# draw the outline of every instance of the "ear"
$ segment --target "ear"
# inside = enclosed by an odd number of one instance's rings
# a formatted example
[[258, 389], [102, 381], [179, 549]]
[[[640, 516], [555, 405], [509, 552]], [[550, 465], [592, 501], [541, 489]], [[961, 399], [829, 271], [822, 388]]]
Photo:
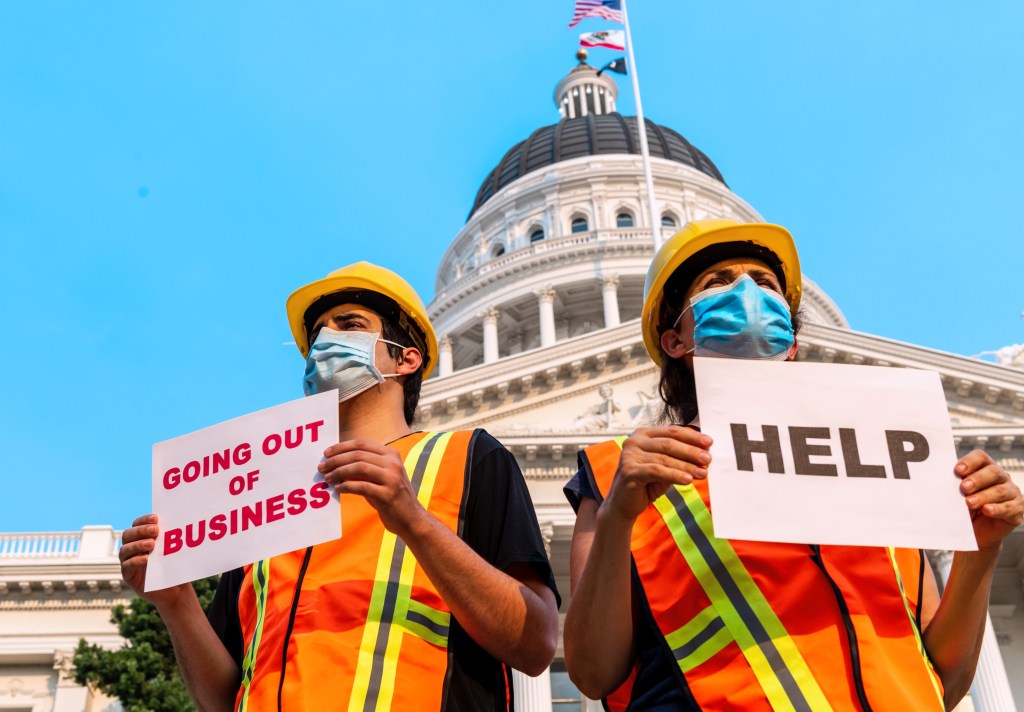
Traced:
[[662, 350], [667, 356], [673, 359], [677, 359], [682, 357], [690, 350], [688, 346], [682, 339], [675, 329], [668, 329], [661, 336], [660, 343]]
[[414, 373], [423, 365], [423, 358], [421, 352], [416, 347], [406, 347], [403, 351], [402, 355], [396, 364], [395, 372], [400, 375], [409, 375]]
[[796, 336], [794, 336], [794, 342], [788, 351], [786, 361], [795, 361], [799, 350], [799, 344]]

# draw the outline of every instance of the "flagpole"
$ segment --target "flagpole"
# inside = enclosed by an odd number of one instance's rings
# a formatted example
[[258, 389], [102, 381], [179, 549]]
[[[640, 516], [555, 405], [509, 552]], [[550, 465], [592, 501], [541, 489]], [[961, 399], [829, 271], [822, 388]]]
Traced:
[[661, 247], [660, 224], [660, 219], [655, 201], [655, 196], [647, 137], [646, 125], [643, 112], [639, 87], [637, 64], [635, 59], [628, 15], [626, 0], [621, 0], [621, 5], [628, 57], [628, 67], [631, 75], [634, 93], [638, 134], [642, 159], [650, 216], [653, 243], [655, 251]]

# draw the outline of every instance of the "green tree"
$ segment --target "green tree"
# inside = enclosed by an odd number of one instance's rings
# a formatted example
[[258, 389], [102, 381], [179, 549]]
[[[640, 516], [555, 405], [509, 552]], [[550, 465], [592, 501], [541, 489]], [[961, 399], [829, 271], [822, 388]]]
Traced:
[[[154, 606], [136, 596], [127, 606], [119, 605], [112, 609], [111, 620], [127, 643], [119, 649], [110, 651], [80, 639], [73, 658], [76, 683], [98, 689], [108, 696], [118, 698], [126, 712], [194, 712], [195, 708], [187, 692], [176, 663], [173, 648], [167, 631]], [[197, 581], [193, 584], [204, 610], [209, 606], [217, 586], [218, 576]]]

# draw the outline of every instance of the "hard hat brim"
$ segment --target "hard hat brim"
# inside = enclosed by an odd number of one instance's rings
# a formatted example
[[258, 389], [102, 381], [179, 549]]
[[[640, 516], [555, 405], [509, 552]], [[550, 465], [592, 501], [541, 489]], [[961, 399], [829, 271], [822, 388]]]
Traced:
[[[763, 223], [738, 223], [730, 220], [708, 221], [709, 228], [689, 233], [687, 227], [668, 240], [655, 257], [645, 287], [645, 297], [642, 316], [642, 328], [645, 347], [653, 360], [660, 366], [663, 357], [660, 346], [659, 318], [666, 284], [672, 276], [690, 260], [705, 249], [730, 243], [748, 243], [768, 251], [777, 257], [785, 279], [785, 297], [792, 313], [796, 313], [800, 304], [802, 289], [799, 258], [793, 238], [786, 229], [778, 225]], [[757, 257], [756, 250], [752, 250], [752, 257]]]
[[394, 301], [401, 310], [419, 329], [425, 341], [423, 376], [424, 380], [431, 374], [436, 364], [439, 352], [437, 339], [432, 326], [426, 316], [423, 305], [414, 303], [394, 285], [388, 284], [377, 275], [362, 276], [353, 274], [332, 275], [305, 285], [294, 291], [287, 299], [286, 306], [291, 331], [296, 345], [304, 359], [308, 354], [309, 347], [305, 319], [306, 311], [325, 295], [343, 291], [360, 290], [380, 294]]

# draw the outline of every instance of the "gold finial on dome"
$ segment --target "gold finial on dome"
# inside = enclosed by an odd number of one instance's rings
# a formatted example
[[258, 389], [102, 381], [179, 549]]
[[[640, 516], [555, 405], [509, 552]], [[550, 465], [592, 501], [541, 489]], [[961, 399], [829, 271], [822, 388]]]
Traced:
[[576, 53], [576, 58], [579, 60], [580, 64], [585, 64], [588, 56], [588, 50], [580, 48]]

